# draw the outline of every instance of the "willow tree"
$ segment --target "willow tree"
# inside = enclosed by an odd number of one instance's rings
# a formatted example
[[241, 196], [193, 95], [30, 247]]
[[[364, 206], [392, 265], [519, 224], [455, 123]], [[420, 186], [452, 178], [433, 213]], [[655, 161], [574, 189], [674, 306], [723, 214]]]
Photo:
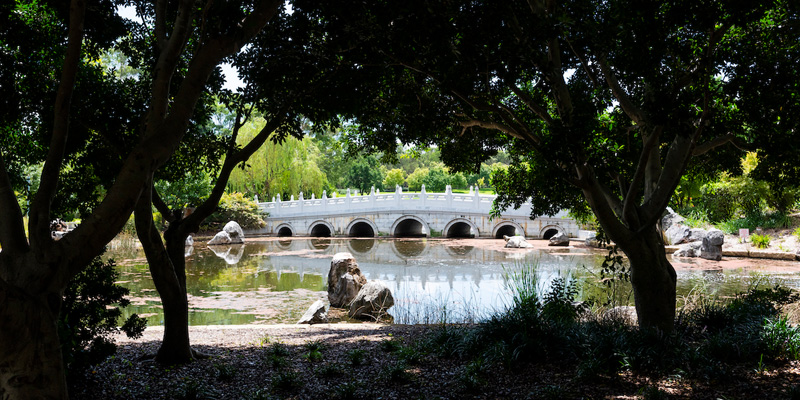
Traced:
[[[308, 198], [313, 192], [317, 196], [322, 196], [323, 191], [328, 189], [328, 182], [325, 172], [321, 170], [318, 164], [320, 152], [310, 137], [301, 138], [289, 137], [284, 141], [279, 143], [268, 141], [255, 152], [246, 164], [232, 172], [228, 185], [229, 190], [241, 192], [251, 197], [257, 195], [265, 201], [275, 197], [285, 198], [291, 195], [296, 195], [302, 191]], [[246, 143], [254, 137], [267, 122], [261, 118], [257, 118], [241, 128], [239, 136], [240, 143]]]
[[[75, 95], [79, 72], [101, 42], [85, 40], [87, 34], [101, 36], [117, 27], [130, 28], [113, 18], [118, 4], [112, 1], [73, 0], [67, 8], [63, 2], [16, 2], [4, 19], [19, 15], [19, 8], [32, 4], [47, 4], [52, 7], [53, 23], [58, 39], [44, 43], [52, 54], [58, 55], [57, 88], [53, 96], [34, 99], [25, 97], [33, 94], [21, 93], [22, 102], [53, 104], [48, 114], [34, 110], [32, 115], [2, 120], [3, 128], [23, 132], [33, 124], [42, 123], [50, 128], [48, 134], [41, 136], [16, 135], [10, 144], [24, 144], [27, 138], [42, 146], [44, 162], [38, 189], [30, 200], [27, 234], [22, 213], [12, 188], [16, 169], [4, 160], [16, 158], [17, 149], [4, 140], [0, 155], [0, 328], [0, 398], [68, 398], [56, 327], [62, 293], [70, 279], [88, 266], [121, 229], [151, 183], [153, 174], [179, 147], [207, 81], [222, 60], [235, 54], [263, 29], [282, 3], [275, 1], [253, 1], [235, 5], [209, 3], [198, 8], [193, 1], [156, 1], [151, 23], [135, 28], [148, 30], [157, 42], [151, 64], [145, 66], [153, 75], [144, 112], [137, 119], [137, 140], [121, 149], [124, 154], [113, 183], [100, 201], [82, 221], [81, 225], [58, 241], [51, 239], [49, 223], [52, 217], [52, 207], [60, 182], [64, 158], [89, 138], [73, 136], [71, 128], [80, 125], [72, 113], [85, 100]], [[3, 53], [34, 55], [41, 44], [18, 36], [12, 46], [3, 40]], [[177, 69], [183, 57], [190, 59], [185, 69]], [[202, 32], [198, 41], [186, 46], [198, 31]], [[4, 40], [9, 37], [7, 25], [2, 25]], [[22, 70], [21, 77], [38, 70]]]
[[[662, 2], [569, 0], [439, 2], [423, 0], [389, 4], [343, 0], [321, 4], [338, 28], [332, 31], [353, 62], [363, 67], [365, 74], [383, 78], [384, 89], [371, 93], [374, 102], [360, 115], [361, 146], [392, 152], [398, 139], [406, 143], [438, 143], [444, 162], [461, 169], [473, 170], [499, 148], [509, 148], [514, 161], [506, 174], [496, 180], [499, 207], [515, 206], [533, 197], [533, 217], [587, 204], [608, 236], [627, 255], [640, 326], [672, 331], [676, 304], [676, 274], [665, 253], [662, 237], [657, 227], [669, 201], [693, 157], [708, 157], [713, 151], [752, 141], [758, 133], [747, 129], [748, 116], [735, 107], [737, 87], [730, 74], [741, 61], [742, 32], [761, 24], [781, 24], [763, 17], [777, 2], [698, 1], [682, 0]], [[772, 60], [747, 59], [758, 69], [773, 68]]]

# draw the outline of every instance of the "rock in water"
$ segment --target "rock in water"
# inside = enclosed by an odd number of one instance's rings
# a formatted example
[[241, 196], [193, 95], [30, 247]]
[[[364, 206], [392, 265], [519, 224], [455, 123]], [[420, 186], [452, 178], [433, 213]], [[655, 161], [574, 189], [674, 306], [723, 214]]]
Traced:
[[230, 235], [226, 232], [225, 231], [221, 231], [216, 234], [207, 244], [208, 245], [224, 245], [231, 244], [231, 239]]
[[548, 246], [569, 246], [570, 241], [568, 236], [566, 234], [562, 233], [557, 233], [557, 234], [550, 238], [549, 241]]
[[328, 296], [331, 307], [347, 307], [367, 282], [366, 277], [362, 274], [354, 257], [349, 253], [336, 253], [332, 259], [328, 277]]
[[534, 246], [525, 240], [524, 236], [515, 236], [511, 237], [504, 235], [503, 237], [506, 242], [505, 247], [508, 248], [529, 248]]
[[702, 240], [702, 243], [700, 257], [706, 259], [719, 261], [722, 257], [722, 246], [724, 242], [724, 236], [723, 232], [717, 229], [710, 229]]
[[673, 253], [673, 257], [696, 257], [700, 255], [702, 243], [700, 242], [691, 242], [680, 246], [678, 250]]
[[327, 323], [328, 320], [325, 302], [322, 300], [318, 300], [314, 303], [313, 303], [296, 324], [306, 324]]
[[394, 305], [394, 301], [393, 296], [390, 290], [383, 282], [377, 281], [370, 281], [363, 286], [355, 298], [350, 304], [349, 312], [348, 314], [350, 318], [377, 318], [388, 309]]
[[223, 231], [228, 233], [231, 239], [232, 244], [244, 243], [244, 233], [242, 229], [238, 223], [234, 221], [230, 221], [224, 226]]

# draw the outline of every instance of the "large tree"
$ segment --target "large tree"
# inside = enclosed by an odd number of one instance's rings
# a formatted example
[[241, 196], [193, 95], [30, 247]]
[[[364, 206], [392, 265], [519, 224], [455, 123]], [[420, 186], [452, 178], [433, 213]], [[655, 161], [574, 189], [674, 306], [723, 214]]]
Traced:
[[[355, 63], [364, 67], [365, 75], [379, 75], [385, 84], [359, 118], [362, 147], [392, 151], [397, 142], [439, 144], [444, 162], [454, 167], [473, 170], [495, 149], [508, 147], [513, 161], [508, 171], [497, 179], [500, 207], [515, 206], [533, 197], [532, 216], [551, 214], [562, 208], [580, 209], [588, 205], [609, 238], [628, 256], [639, 325], [671, 331], [675, 317], [676, 273], [667, 258], [658, 225], [668, 203], [693, 157], [709, 157], [712, 149], [734, 149], [759, 134], [747, 128], [748, 120], [761, 118], [737, 110], [739, 87], [730, 74], [739, 73], [733, 66], [744, 65], [763, 71], [774, 67], [774, 60], [741, 59], [742, 33], [761, 25], [780, 26], [780, 20], [764, 18], [768, 10], [783, 4], [683, 0], [664, 2], [570, 0], [565, 2], [550, 1], [462, 2], [407, 1], [401, 4], [342, 0], [323, 4], [339, 28], [332, 30]], [[748, 49], [757, 51], [758, 43]]]
[[[124, 156], [113, 183], [100, 201], [82, 221], [81, 225], [58, 241], [51, 239], [49, 225], [65, 158], [89, 138], [72, 136], [71, 126], [79, 124], [72, 118], [84, 99], [76, 95], [76, 83], [83, 66], [92, 61], [95, 47], [108, 42], [89, 40], [95, 37], [107, 37], [110, 29], [127, 26], [115, 20], [117, 3], [110, 1], [73, 0], [67, 9], [62, 2], [52, 2], [52, 13], [33, 15], [34, 19], [52, 17], [55, 40], [46, 41], [43, 46], [56, 56], [57, 74], [32, 77], [56, 83], [57, 89], [51, 97], [31, 99], [23, 92], [21, 103], [38, 102], [45, 105], [3, 115], [2, 129], [15, 132], [13, 140], [4, 141], [0, 153], [0, 356], [0, 396], [7, 398], [68, 398], [55, 323], [59, 311], [60, 299], [69, 279], [85, 268], [120, 230], [151, 185], [153, 173], [178, 149], [209, 78], [223, 59], [234, 55], [260, 32], [280, 8], [282, 2], [262, 0], [232, 5], [210, 2], [199, 6], [193, 1], [156, 1], [153, 18], [139, 28], [148, 30], [155, 40], [153, 62], [144, 67], [153, 74], [146, 107], [137, 120], [137, 141], [123, 148]], [[30, 203], [27, 235], [22, 212], [13, 189], [17, 168], [6, 161], [19, 159], [17, 144], [25, 144], [27, 138], [41, 145], [44, 163], [38, 188]], [[4, 56], [12, 52], [21, 64], [43, 44], [26, 39], [13, 42], [2, 41]], [[5, 5], [3, 18], [14, 19], [23, 14], [19, 9], [31, 4], [50, 4], [45, 2], [17, 2], [10, 9]], [[43, 123], [50, 128], [44, 137], [24, 137], [32, 123]], [[20, 75], [26, 77], [39, 71], [34, 64]], [[12, 36], [3, 24], [3, 39]], [[190, 61], [180, 70], [182, 57]], [[30, 109], [33, 114], [20, 116]]]
[[[274, 150], [287, 142], [304, 144], [302, 139], [307, 130], [319, 132], [338, 126], [338, 113], [351, 114], [354, 102], [341, 100], [352, 96], [356, 70], [342, 64], [335, 48], [329, 47], [317, 15], [297, 9], [280, 8], [268, 26], [250, 42], [248, 49], [232, 58], [247, 86], [238, 94], [220, 93], [233, 118], [232, 124], [216, 133], [224, 138], [224, 160], [214, 174], [212, 192], [187, 216], [182, 208], [170, 208], [149, 182], [139, 200], [135, 213], [137, 233], [145, 251], [152, 276], [164, 308], [164, 338], [155, 360], [168, 364], [190, 361], [198, 354], [190, 347], [188, 329], [188, 303], [185, 268], [184, 243], [216, 209], [235, 168], [244, 165], [259, 149]], [[253, 161], [268, 170], [281, 161], [268, 152], [262, 157], [254, 157]], [[153, 205], [169, 224], [162, 237], [156, 228], [152, 215]], [[178, 176], [186, 169], [171, 162], [158, 171], [167, 178]], [[244, 134], [243, 127], [254, 120], [257, 114], [260, 127]], [[301, 166], [293, 165], [299, 171], [303, 171]], [[148, 8], [142, 4], [140, 12]]]

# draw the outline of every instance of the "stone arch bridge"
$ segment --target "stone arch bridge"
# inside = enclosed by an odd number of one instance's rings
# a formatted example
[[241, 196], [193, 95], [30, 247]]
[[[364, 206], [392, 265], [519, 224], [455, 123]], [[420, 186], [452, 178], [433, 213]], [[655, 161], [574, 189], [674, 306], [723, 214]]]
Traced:
[[374, 190], [368, 195], [351, 195], [327, 197], [325, 192], [321, 198], [304, 199], [301, 192], [298, 200], [265, 202], [259, 203], [260, 210], [269, 213], [266, 227], [251, 233], [274, 236], [349, 237], [465, 237], [500, 238], [504, 235], [523, 235], [527, 237], [548, 239], [557, 233], [564, 233], [570, 237], [578, 237], [578, 225], [562, 211], [555, 216], [530, 219], [530, 204], [526, 203], [518, 209], [506, 210], [498, 218], [490, 219], [490, 210], [496, 196], [479, 194], [477, 190], [470, 189], [470, 194], [454, 194], [448, 185], [445, 193], [426, 193], [424, 186], [419, 193], [404, 192], [398, 187], [395, 192], [379, 193]]

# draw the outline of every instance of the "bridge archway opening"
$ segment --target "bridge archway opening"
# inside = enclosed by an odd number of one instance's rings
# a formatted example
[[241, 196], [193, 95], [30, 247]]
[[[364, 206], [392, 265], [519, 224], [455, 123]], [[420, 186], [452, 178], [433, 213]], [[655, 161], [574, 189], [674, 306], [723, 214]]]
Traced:
[[560, 232], [556, 229], [554, 228], [550, 228], [545, 230], [542, 236], [543, 239], [548, 240], [559, 233]]
[[551, 225], [549, 226], [545, 226], [541, 231], [540, 235], [542, 239], [548, 240], [554, 236], [560, 233], [564, 232], [562, 228], [556, 225]]
[[375, 232], [371, 225], [364, 221], [360, 221], [353, 224], [348, 232], [348, 236], [353, 237], [368, 237], [370, 238], [375, 237]]
[[277, 234], [278, 237], [289, 237], [293, 236], [293, 232], [291, 228], [287, 226], [283, 226], [278, 229]]
[[411, 218], [407, 218], [397, 223], [392, 236], [399, 237], [411, 238], [418, 237], [426, 237], [427, 235], [424, 225], [419, 220]]
[[465, 222], [454, 222], [449, 228], [445, 234], [447, 238], [472, 238], [476, 236], [472, 229], [471, 225]]
[[313, 226], [310, 232], [310, 236], [313, 237], [331, 237], [332, 235], [331, 229], [326, 225], [321, 223], [314, 226]]
[[502, 236], [514, 236], [517, 234], [517, 230], [515, 226], [510, 224], [506, 224], [498, 228], [494, 237], [499, 239], [504, 237]]

